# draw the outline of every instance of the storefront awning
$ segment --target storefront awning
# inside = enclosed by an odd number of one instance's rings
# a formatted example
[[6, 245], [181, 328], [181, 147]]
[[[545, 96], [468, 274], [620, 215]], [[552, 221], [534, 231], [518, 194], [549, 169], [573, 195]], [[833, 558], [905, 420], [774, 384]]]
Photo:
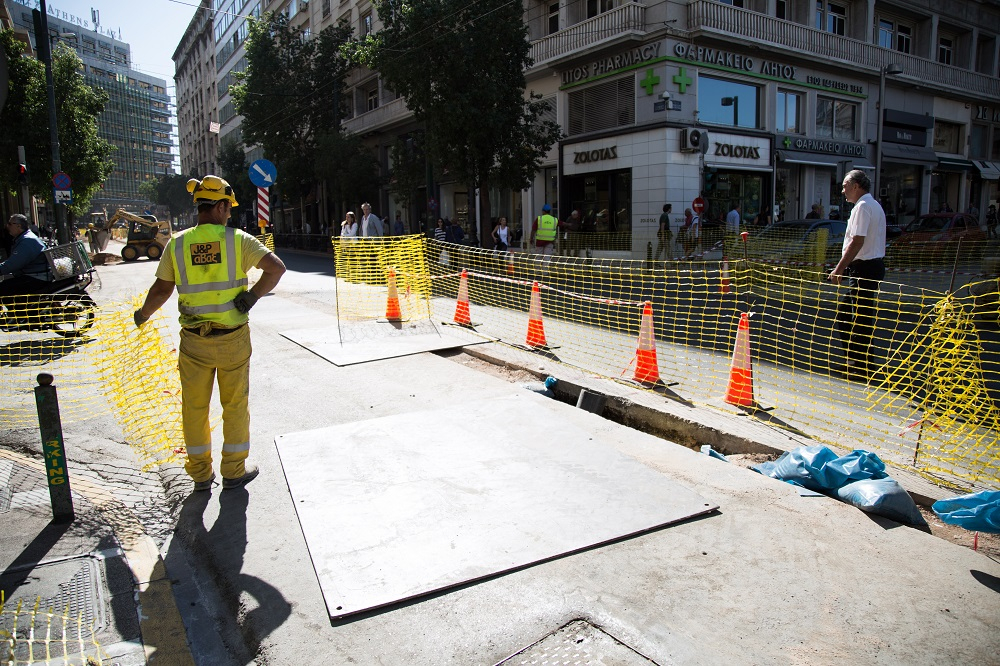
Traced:
[[973, 164], [979, 172], [981, 178], [985, 180], [1000, 180], [1000, 163], [981, 160], [974, 160]]
[[936, 154], [932, 149], [924, 147], [884, 142], [882, 148], [883, 160], [893, 162], [909, 164], [915, 164], [927, 167], [936, 167], [938, 163], [938, 158]]
[[835, 168], [842, 162], [848, 162], [852, 164], [854, 168], [864, 169], [867, 168], [873, 168], [867, 159], [862, 157], [849, 157], [838, 155], [785, 150], [777, 150], [777, 159], [788, 164], [799, 164]]
[[964, 159], [939, 155], [936, 170], [951, 171], [974, 171], [975, 167], [972, 162]]

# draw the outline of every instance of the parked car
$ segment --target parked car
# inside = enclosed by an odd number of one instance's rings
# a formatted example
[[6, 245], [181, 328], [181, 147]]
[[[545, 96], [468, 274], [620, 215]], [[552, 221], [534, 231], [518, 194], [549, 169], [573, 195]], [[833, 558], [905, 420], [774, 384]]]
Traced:
[[827, 245], [823, 260], [824, 264], [835, 260], [840, 256], [847, 225], [845, 221], [822, 219], [804, 219], [780, 222], [770, 225], [759, 232], [751, 234], [748, 239], [748, 257], [778, 262], [784, 261], [810, 263], [816, 263], [815, 255], [810, 255], [809, 251], [815, 242], [820, 231], [824, 229], [828, 232]]
[[930, 242], [968, 240], [985, 240], [985, 233], [980, 227], [978, 220], [971, 215], [963, 213], [931, 213], [919, 216], [903, 229], [902, 234], [894, 240], [894, 244], [926, 243]]

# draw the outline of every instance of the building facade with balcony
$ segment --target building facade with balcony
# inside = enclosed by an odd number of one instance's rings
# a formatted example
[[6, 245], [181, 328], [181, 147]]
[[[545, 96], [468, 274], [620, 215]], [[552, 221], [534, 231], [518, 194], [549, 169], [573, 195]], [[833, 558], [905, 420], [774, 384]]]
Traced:
[[174, 77], [177, 103], [178, 133], [182, 174], [199, 176], [216, 173], [216, 160], [218, 152], [219, 120], [217, 99], [217, 84], [215, 62], [215, 45], [212, 0], [202, 0], [172, 57], [176, 72]]
[[[135, 207], [149, 205], [138, 191], [142, 182], [173, 172], [173, 128], [170, 109], [171, 100], [166, 89], [166, 81], [132, 69], [130, 46], [93, 21], [94, 15], [89, 19], [49, 8], [48, 20], [49, 38], [53, 45], [60, 43], [74, 49], [83, 61], [83, 73], [87, 85], [104, 89], [109, 95], [108, 103], [98, 121], [98, 135], [117, 147], [112, 156], [114, 170], [92, 202], [95, 208], [113, 209], [126, 206]], [[15, 26], [29, 33], [33, 44], [35, 37], [31, 11], [35, 3], [6, 0]]]
[[[525, 72], [527, 91], [544, 96], [566, 136], [548, 154], [528, 191], [491, 193], [491, 218], [504, 215], [527, 230], [544, 203], [551, 203], [562, 218], [579, 209], [589, 229], [625, 234], [631, 246], [617, 253], [641, 258], [653, 240], [662, 205], [672, 203], [675, 227], [695, 199], [705, 200], [704, 221], [714, 224], [738, 203], [745, 222], [799, 219], [818, 204], [827, 216], [846, 215], [839, 182], [849, 168], [866, 169], [873, 177], [880, 164], [877, 195], [892, 220], [902, 225], [918, 214], [943, 208], [984, 210], [997, 201], [1000, 164], [1000, 7], [985, 0], [916, 1], [856, 0], [694, 0], [666, 3], [621, 0], [523, 1], [534, 65]], [[342, 128], [363, 137], [389, 175], [391, 145], [420, 132], [404, 102], [382, 84], [376, 71], [356, 70], [347, 83], [350, 108]], [[343, 17], [360, 36], [381, 26], [368, 0], [283, 0], [269, 3], [265, 10], [295, 11], [304, 25], [317, 32]], [[411, 209], [401, 211], [407, 220], [440, 216], [461, 220], [476, 214], [475, 193], [443, 176], [420, 190]], [[392, 218], [399, 207], [384, 186], [372, 203], [383, 217]], [[213, 0], [218, 7], [248, 4], [241, 0]], [[233, 33], [215, 29], [223, 43]]]

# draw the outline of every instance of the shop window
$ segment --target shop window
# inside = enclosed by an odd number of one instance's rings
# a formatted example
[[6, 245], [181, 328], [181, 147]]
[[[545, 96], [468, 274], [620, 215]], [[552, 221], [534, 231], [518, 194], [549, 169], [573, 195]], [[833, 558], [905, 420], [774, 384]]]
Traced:
[[958, 124], [940, 121], [935, 121], [934, 128], [934, 141], [933, 145], [935, 152], [956, 154], [961, 153], [961, 130], [962, 126]]
[[950, 65], [953, 63], [954, 40], [949, 37], [940, 37], [938, 43], [938, 55], [937, 59], [939, 63]]
[[759, 128], [759, 104], [760, 88], [749, 84], [699, 75], [698, 80], [698, 115], [702, 122], [739, 127]]
[[572, 136], [584, 133], [626, 126], [634, 124], [635, 93], [634, 76], [628, 76], [572, 92], [568, 95], [569, 109], [569, 135]]
[[835, 3], [817, 0], [816, 5], [816, 29], [838, 35], [845, 35], [847, 12], [846, 6]]
[[779, 90], [777, 95], [776, 106], [776, 131], [794, 134], [799, 134], [803, 132], [801, 121], [801, 114], [803, 98], [801, 94], [792, 92]]
[[843, 140], [853, 141], [857, 140], [857, 128], [858, 104], [829, 98], [817, 97], [816, 134], [821, 137]]

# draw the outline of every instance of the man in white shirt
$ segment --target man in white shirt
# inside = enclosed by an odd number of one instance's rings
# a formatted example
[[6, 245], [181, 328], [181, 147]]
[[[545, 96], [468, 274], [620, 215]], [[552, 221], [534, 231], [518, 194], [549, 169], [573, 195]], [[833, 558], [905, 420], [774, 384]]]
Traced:
[[740, 233], [741, 214], [740, 216], [741, 207], [741, 203], [736, 203], [726, 216], [726, 234], [732, 236]]
[[847, 366], [855, 372], [866, 376], [877, 366], [872, 362], [871, 349], [876, 317], [876, 301], [880, 281], [885, 277], [885, 250], [886, 219], [883, 209], [870, 193], [871, 181], [863, 170], [852, 170], [844, 177], [843, 188], [845, 200], [853, 204], [843, 244], [842, 257], [829, 276], [830, 281], [839, 286], [845, 274], [852, 278], [851, 293], [838, 307], [837, 326], [847, 351]]
[[363, 215], [359, 225], [359, 231], [358, 235], [362, 237], [380, 237], [384, 236], [384, 231], [382, 223], [379, 217], [371, 213], [371, 206], [368, 202], [362, 204], [362, 211]]

